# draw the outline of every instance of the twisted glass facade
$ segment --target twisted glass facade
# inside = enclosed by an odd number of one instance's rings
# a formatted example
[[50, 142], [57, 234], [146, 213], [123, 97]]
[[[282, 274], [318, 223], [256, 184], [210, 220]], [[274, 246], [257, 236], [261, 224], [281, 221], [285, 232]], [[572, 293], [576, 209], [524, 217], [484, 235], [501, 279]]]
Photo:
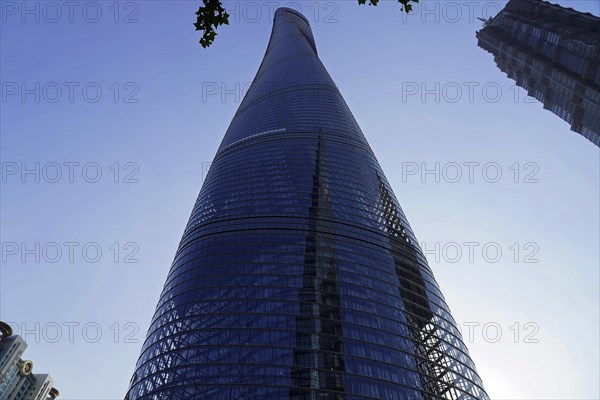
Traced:
[[163, 290], [128, 392], [128, 399], [168, 400], [189, 399], [312, 399], [488, 399], [448, 308], [406, 219], [376, 159], [353, 116], [318, 57], [308, 20], [298, 13], [285, 7], [276, 11], [272, 35], [262, 63], [219, 148], [190, 217]]

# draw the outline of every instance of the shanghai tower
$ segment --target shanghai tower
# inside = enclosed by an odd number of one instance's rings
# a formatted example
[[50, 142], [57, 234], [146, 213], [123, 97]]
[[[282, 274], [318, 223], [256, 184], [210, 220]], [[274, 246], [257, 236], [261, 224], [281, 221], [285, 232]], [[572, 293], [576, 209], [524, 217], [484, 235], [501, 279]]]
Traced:
[[277, 9], [271, 37], [263, 60], [218, 149], [182, 237], [139, 357], [126, 400], [261, 400], [374, 399], [397, 400], [442, 399], [489, 399], [432, 273], [392, 189], [358, 125], [319, 58], [307, 18], [290, 8]]

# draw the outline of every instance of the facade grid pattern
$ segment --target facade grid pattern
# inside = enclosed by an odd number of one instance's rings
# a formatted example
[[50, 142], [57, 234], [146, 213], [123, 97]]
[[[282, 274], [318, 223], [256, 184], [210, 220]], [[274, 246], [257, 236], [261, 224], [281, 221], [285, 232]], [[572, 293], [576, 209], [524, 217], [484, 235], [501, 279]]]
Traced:
[[504, 72], [531, 96], [543, 103], [544, 108], [551, 111], [569, 124], [572, 131], [579, 133], [593, 143], [600, 147], [600, 18], [586, 13], [582, 13], [540, 0], [510, 0], [502, 11], [496, 16], [484, 22], [484, 26], [477, 34], [479, 47], [491, 53], [499, 69]]
[[344, 100], [319, 59], [308, 20], [294, 10], [283, 8], [276, 11], [271, 39], [257, 75], [227, 130], [194, 206], [161, 295], [126, 398], [132, 400], [235, 399], [345, 400], [356, 399], [488, 399], [456, 324], [413, 233], [373, 153]]

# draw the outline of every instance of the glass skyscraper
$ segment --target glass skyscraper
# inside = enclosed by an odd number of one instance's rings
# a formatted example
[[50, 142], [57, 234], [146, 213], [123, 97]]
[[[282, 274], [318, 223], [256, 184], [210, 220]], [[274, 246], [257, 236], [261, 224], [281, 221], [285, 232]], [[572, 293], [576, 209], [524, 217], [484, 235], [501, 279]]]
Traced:
[[272, 34], [264, 59], [218, 150], [192, 212], [161, 295], [126, 398], [152, 400], [209, 399], [213, 400], [266, 399], [314, 400], [319, 399], [374, 399], [397, 400], [420, 399], [488, 399], [460, 334], [415, 237], [373, 153], [349, 109], [317, 55], [317, 51], [308, 20], [293, 9], [277, 9]]
[[483, 49], [493, 54], [498, 68], [504, 72], [530, 95], [543, 103], [544, 108], [551, 111], [570, 124], [572, 129], [600, 147], [600, 18], [588, 13], [584, 13], [540, 0], [510, 0], [502, 11], [496, 16], [484, 22], [484, 27], [477, 33], [478, 45]]

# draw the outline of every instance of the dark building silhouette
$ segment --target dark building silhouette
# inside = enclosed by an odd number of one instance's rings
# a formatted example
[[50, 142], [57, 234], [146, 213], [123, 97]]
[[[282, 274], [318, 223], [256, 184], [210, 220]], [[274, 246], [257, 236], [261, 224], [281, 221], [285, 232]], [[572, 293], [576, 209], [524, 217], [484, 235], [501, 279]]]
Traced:
[[259, 71], [225, 134], [192, 212], [160, 298], [126, 398], [130, 400], [237, 399], [343, 400], [374, 399], [396, 400], [441, 399], [488, 399], [455, 323], [413, 233], [373, 153], [344, 100], [320, 60], [307, 18], [289, 8], [277, 9], [271, 38]]
[[600, 18], [588, 13], [583, 13], [540, 0], [510, 0], [502, 11], [496, 16], [484, 22], [484, 26], [477, 34], [478, 46], [493, 54], [498, 68], [504, 72], [530, 95], [543, 103], [544, 108], [551, 111], [570, 124], [572, 130], [580, 134], [600, 147]]

